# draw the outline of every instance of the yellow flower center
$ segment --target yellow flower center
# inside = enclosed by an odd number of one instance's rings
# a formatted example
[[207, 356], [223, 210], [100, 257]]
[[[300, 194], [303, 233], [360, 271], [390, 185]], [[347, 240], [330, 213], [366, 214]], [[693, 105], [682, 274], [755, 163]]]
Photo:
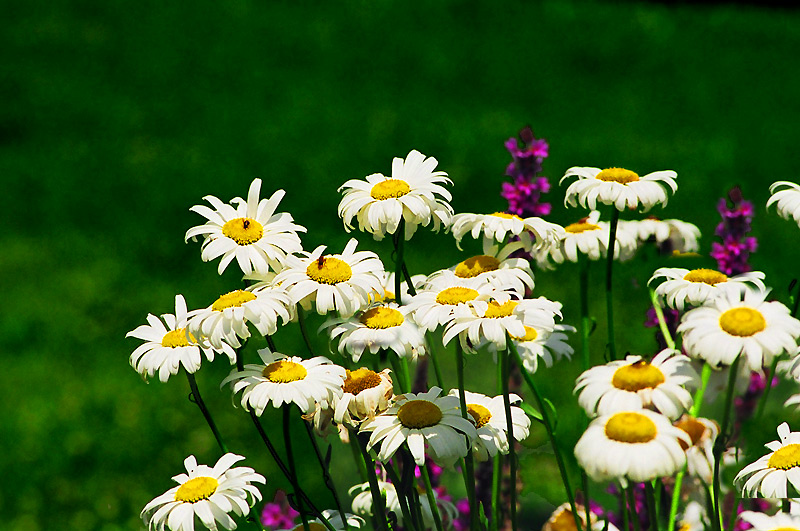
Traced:
[[484, 317], [489, 318], [498, 318], [507, 317], [511, 315], [519, 302], [510, 300], [501, 305], [494, 301], [490, 301], [485, 314]]
[[605, 426], [605, 433], [608, 438], [615, 441], [627, 443], [645, 443], [655, 439], [657, 432], [656, 424], [646, 416], [642, 414], [633, 412], [622, 412], [614, 415], [608, 420]]
[[467, 404], [467, 412], [471, 415], [475, 422], [476, 428], [480, 428], [489, 422], [492, 416], [491, 412], [485, 407], [479, 404]]
[[435, 404], [429, 401], [423, 400], [412, 400], [401, 406], [398, 411], [397, 416], [403, 426], [412, 429], [420, 429], [437, 425], [441, 420], [443, 415], [439, 407]]
[[383, 329], [400, 326], [404, 323], [404, 318], [401, 312], [393, 308], [383, 306], [379, 306], [368, 310], [362, 313], [359, 319], [361, 323], [367, 327], [374, 329]]
[[408, 183], [399, 179], [389, 179], [376, 183], [371, 189], [370, 194], [373, 199], [380, 200], [384, 200], [392, 198], [398, 198], [408, 194], [411, 190]]
[[768, 467], [776, 469], [787, 470], [795, 467], [800, 466], [800, 444], [789, 444], [778, 449], [771, 455], [768, 461]]
[[494, 257], [486, 255], [478, 255], [467, 259], [458, 264], [455, 269], [455, 275], [461, 278], [473, 278], [485, 272], [494, 271], [498, 269], [500, 265], [500, 261]]
[[361, 368], [354, 371], [346, 370], [346, 378], [344, 382], [343, 389], [344, 392], [356, 395], [365, 390], [377, 387], [382, 382], [379, 374], [367, 368]]
[[302, 380], [307, 376], [307, 369], [301, 364], [286, 360], [279, 360], [268, 365], [263, 369], [262, 374], [263, 377], [274, 383], [287, 383]]
[[444, 305], [455, 305], [473, 300], [477, 298], [479, 294], [476, 290], [464, 287], [451, 287], [439, 292], [436, 298], [436, 303]]
[[577, 531], [577, 529], [573, 515], [570, 509], [567, 508], [562, 510], [557, 514], [548, 522], [549, 526], [548, 529], [555, 531]]
[[566, 226], [564, 231], [576, 234], [588, 231], [597, 230], [602, 229], [597, 225], [585, 222], [578, 222]]
[[225, 223], [222, 228], [222, 234], [233, 240], [238, 244], [243, 246], [257, 242], [263, 237], [263, 226], [256, 220], [249, 218], [236, 218]]
[[633, 392], [648, 388], [654, 388], [665, 382], [665, 377], [661, 370], [644, 360], [636, 361], [638, 362], [623, 366], [616, 370], [612, 378], [612, 383], [616, 388]]
[[[678, 420], [674, 425], [689, 435], [691, 440], [692, 446], [696, 446], [701, 439], [706, 430], [706, 426], [693, 417], [687, 415]], [[689, 447], [687, 445], [683, 440], [679, 439], [678, 441], [681, 447], [685, 450]]]
[[180, 328], [169, 332], [162, 337], [162, 346], [170, 348], [184, 347], [189, 346], [190, 343], [196, 343], [195, 338], [190, 334], [187, 335], [186, 328]]
[[616, 182], [622, 184], [627, 184], [632, 182], [639, 181], [639, 176], [634, 172], [626, 169], [614, 167], [602, 170], [596, 175], [596, 179], [607, 182]]
[[528, 326], [524, 326], [526, 334], [522, 337], [512, 336], [513, 339], [523, 342], [534, 341], [538, 336], [538, 332], [533, 328]]
[[503, 212], [497, 212], [490, 214], [493, 216], [502, 218], [507, 219], [514, 219], [523, 220], [520, 216]]
[[209, 477], [196, 477], [188, 480], [179, 487], [175, 494], [175, 501], [193, 503], [202, 500], [207, 499], [215, 493], [219, 484], [216, 479]]
[[720, 316], [719, 321], [720, 327], [726, 332], [731, 335], [742, 337], [748, 337], [762, 331], [766, 328], [766, 321], [762, 314], [757, 310], [745, 307], [729, 309]]
[[779, 527], [781, 528], [776, 528], [773, 530], [771, 531], [800, 531], [796, 528], [790, 527]]
[[346, 262], [337, 258], [330, 256], [322, 256], [308, 264], [306, 271], [307, 275], [313, 280], [319, 283], [332, 285], [349, 280], [352, 276], [352, 269]]
[[[327, 531], [327, 528], [322, 524], [318, 522], [308, 522], [308, 531]], [[304, 527], [303, 524], [299, 524], [299, 525], [292, 529], [292, 531], [304, 531]]]
[[711, 269], [702, 268], [700, 269], [695, 269], [688, 272], [683, 278], [686, 281], [697, 283], [705, 283], [713, 286], [718, 283], [726, 282], [728, 278], [725, 274]]
[[243, 290], [235, 290], [219, 297], [212, 305], [212, 310], [217, 311], [222, 311], [225, 309], [233, 307], [239, 307], [245, 303], [256, 299], [257, 297], [251, 292]]

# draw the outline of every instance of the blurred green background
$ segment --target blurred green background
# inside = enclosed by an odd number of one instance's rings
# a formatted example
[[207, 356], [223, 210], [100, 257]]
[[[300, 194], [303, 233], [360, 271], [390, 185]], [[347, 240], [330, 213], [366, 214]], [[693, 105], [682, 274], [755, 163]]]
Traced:
[[[540, 2], [433, 2], [412, 6], [402, 2], [193, 2], [52, 0], [5, 4], [0, 42], [5, 57], [0, 65], [0, 283], [4, 309], [0, 315], [0, 471], [0, 527], [13, 530], [142, 528], [138, 513], [148, 501], [168, 488], [187, 454], [212, 464], [219, 454], [182, 378], [144, 384], [127, 361], [137, 342], [123, 337], [151, 314], [172, 313], [174, 293], [184, 293], [191, 309], [207, 305], [223, 292], [240, 286], [233, 266], [220, 278], [215, 265], [201, 263], [199, 244], [183, 244], [184, 231], [203, 220], [187, 210], [209, 193], [224, 200], [245, 195], [251, 179], [261, 176], [265, 196], [280, 187], [288, 192], [280, 207], [309, 229], [303, 240], [307, 250], [324, 243], [339, 252], [348, 238], [336, 215], [337, 187], [347, 179], [390, 170], [391, 158], [415, 149], [436, 158], [455, 183], [452, 203], [457, 212], [492, 212], [506, 207], [498, 194], [509, 157], [502, 143], [527, 123], [552, 146], [544, 168], [552, 183], [553, 222], [567, 223], [584, 214], [564, 211], [557, 180], [570, 165], [623, 166], [642, 172], [676, 169], [680, 189], [661, 216], [694, 221], [704, 233], [702, 252], [708, 253], [717, 221], [716, 200], [736, 183], [757, 206], [754, 230], [761, 243], [752, 265], [766, 272], [777, 299], [786, 300], [786, 287], [797, 269], [797, 226], [764, 211], [770, 182], [796, 179], [800, 26], [799, 12], [726, 5], [702, 6], [556, 0]], [[232, 410], [229, 393], [217, 387], [230, 368], [219, 359], [199, 372], [198, 381], [231, 446], [270, 479], [264, 495], [286, 487], [240, 409]], [[643, 284], [659, 263], [652, 259], [620, 268], [617, 285], [620, 351], [652, 352], [652, 331], [638, 328], [648, 304]], [[526, 457], [523, 519], [533, 527], [563, 496], [550, 455]], [[406, 251], [412, 272], [430, 272], [463, 259], [450, 236], [420, 231]], [[567, 453], [578, 436], [580, 414], [568, 392], [578, 369], [565, 363], [540, 379], [560, 409]], [[537, 292], [563, 302], [566, 323], [578, 323], [576, 267], [537, 276]], [[601, 323], [595, 338], [594, 358], [601, 360], [603, 343], [601, 275], [595, 268], [593, 308]], [[468, 368], [468, 387], [492, 391], [476, 357]], [[276, 339], [282, 350], [303, 352], [296, 329], [281, 330]], [[389, 264], [389, 244], [358, 235], [362, 248], [377, 250]], [[339, 470], [349, 471], [350, 453], [337, 445], [333, 458]], [[303, 471], [308, 485], [318, 480], [313, 462]], [[771, 441], [776, 424], [770, 421], [758, 437]], [[528, 446], [543, 445], [544, 433], [535, 431]], [[336, 478], [342, 494], [349, 485], [343, 472]]]

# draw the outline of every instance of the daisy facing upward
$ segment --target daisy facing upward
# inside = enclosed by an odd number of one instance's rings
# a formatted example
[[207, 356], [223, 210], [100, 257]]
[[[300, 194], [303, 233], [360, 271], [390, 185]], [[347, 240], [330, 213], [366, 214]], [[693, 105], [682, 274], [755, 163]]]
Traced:
[[585, 208], [595, 211], [598, 202], [613, 206], [619, 211], [630, 209], [641, 209], [646, 212], [656, 205], [664, 206], [668, 203], [667, 188], [674, 194], [677, 189], [676, 179], [677, 175], [673, 170], [658, 171], [642, 176], [630, 170], [619, 168], [602, 169], [589, 167], [571, 167], [560, 181], [575, 176], [579, 178], [566, 189], [565, 204], [575, 208], [579, 204]]
[[762, 291], [766, 290], [763, 280], [765, 276], [764, 273], [752, 271], [730, 277], [716, 270], [702, 268], [690, 270], [679, 268], [659, 268], [653, 274], [648, 284], [652, 283], [660, 278], [666, 279], [655, 290], [656, 295], [663, 299], [670, 308], [682, 311], [686, 305], [699, 306], [723, 293], [722, 290], [726, 289], [732, 285], [737, 284], [745, 286], [749, 284], [753, 287]]

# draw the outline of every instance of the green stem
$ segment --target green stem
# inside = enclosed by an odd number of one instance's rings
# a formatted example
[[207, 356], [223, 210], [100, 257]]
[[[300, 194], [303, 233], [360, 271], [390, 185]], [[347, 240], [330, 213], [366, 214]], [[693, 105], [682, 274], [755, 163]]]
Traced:
[[734, 530], [735, 521], [738, 515], [738, 511], [740, 503], [738, 495], [734, 489], [733, 496], [734, 494], [734, 499], [731, 513], [729, 517], [727, 529]]
[[213, 434], [223, 454], [229, 452], [215, 424], [211, 415], [202, 398], [197, 385], [194, 374], [184, 371], [187, 377], [191, 392], [190, 395], [190, 401], [194, 402], [198, 407], [203, 415]]
[[760, 400], [757, 412], [755, 417], [756, 421], [760, 420], [764, 411], [772, 386], [772, 382], [776, 369], [779, 360], [779, 356], [775, 356], [771, 365], [768, 373], [768, 377], [766, 381], [766, 386], [763, 394]]
[[297, 498], [298, 511], [302, 520], [304, 531], [309, 531], [309, 526], [308, 519], [303, 506], [302, 498], [299, 494], [300, 490], [299, 483], [296, 471], [290, 427], [291, 413], [291, 405], [286, 405], [282, 408], [283, 412], [283, 426], [284, 442], [291, 475], [291, 482]]
[[424, 464], [420, 467], [423, 479], [425, 485], [427, 497], [434, 520], [435, 526], [437, 531], [443, 531], [442, 523], [430, 478], [428, 467]]
[[390, 353], [389, 358], [394, 372], [397, 377], [398, 384], [402, 393], [406, 393], [410, 392], [410, 387], [407, 362], [404, 367], [401, 359], [393, 353]]
[[580, 255], [580, 297], [581, 319], [581, 342], [583, 369], [585, 371], [591, 367], [590, 356], [589, 339], [591, 323], [589, 313], [589, 297], [588, 292], [589, 270], [589, 261], [587, 256]]
[[[470, 510], [470, 531], [476, 531], [478, 528], [478, 513], [477, 506], [473, 456], [469, 438], [465, 435], [468, 452], [464, 459], [465, 471], [465, 483]], [[464, 374], [464, 354], [459, 340], [456, 345], [457, 371], [458, 389], [461, 412], [463, 418], [467, 420], [472, 420], [469, 416], [465, 395]]]
[[351, 443], [360, 449], [362, 459], [360, 461], [365, 467], [367, 471], [367, 477], [370, 487], [373, 503], [373, 514], [376, 518], [378, 525], [378, 531], [387, 530], [386, 511], [384, 498], [380, 488], [375, 470], [375, 466], [366, 448], [366, 441], [362, 441], [358, 436], [357, 430], [350, 428], [350, 435]]
[[[395, 300], [398, 305], [402, 305], [402, 294], [401, 290], [402, 286], [403, 268], [405, 233], [405, 219], [401, 217], [400, 222], [393, 236], [393, 242], [395, 250]], [[408, 283], [410, 286], [410, 277]]]
[[633, 487], [630, 483], [624, 489], [626, 493], [627, 499], [628, 510], [630, 517], [632, 523], [635, 531], [641, 531], [641, 524], [639, 520], [638, 516], [635, 510], [635, 500], [634, 496]]
[[444, 389], [443, 380], [436, 353], [434, 352], [434, 348], [431, 346], [429, 350], [429, 356], [432, 362], [433, 367], [437, 384], [440, 388]]
[[581, 477], [584, 499], [585, 522], [591, 522], [591, 512], [590, 503], [589, 484], [588, 477], [585, 471], [581, 470]]
[[398, 494], [398, 499], [403, 515], [403, 527], [412, 530], [416, 530], [415, 520], [412, 516], [409, 507], [409, 498], [406, 492], [402, 488], [402, 483], [396, 472], [390, 463], [383, 463], [384, 468], [389, 476], [391, 482], [395, 487]]
[[497, 531], [499, 528], [501, 516], [499, 496], [500, 489], [502, 462], [502, 454], [496, 453], [493, 459], [492, 493], [492, 515], [490, 523], [490, 531]]
[[711, 365], [704, 363], [701, 374], [701, 384], [693, 398], [693, 405], [690, 411], [690, 415], [694, 417], [698, 417], [705, 393], [710, 377], [712, 370]]
[[617, 360], [615, 339], [614, 334], [613, 305], [613, 294], [612, 290], [613, 284], [613, 269], [614, 255], [616, 244], [616, 236], [619, 217], [619, 212], [616, 208], [611, 206], [612, 218], [610, 223], [606, 275], [606, 292], [608, 335], [608, 344], [612, 361]]
[[658, 511], [657, 510], [658, 506], [656, 503], [654, 489], [652, 483], [646, 480], [645, 485], [646, 496], [648, 507], [649, 520], [650, 524], [649, 531], [659, 531]]
[[723, 525], [720, 498], [721, 489], [720, 480], [720, 462], [728, 441], [728, 431], [731, 413], [731, 405], [733, 401], [733, 395], [735, 391], [735, 385], [741, 354], [731, 363], [725, 402], [722, 426], [713, 447], [714, 465], [713, 490], [713, 501], [715, 516], [711, 519], [717, 531], [721, 530]]
[[670, 510], [668, 524], [668, 531], [674, 531], [676, 522], [678, 508], [680, 500], [680, 495], [682, 482], [687, 470], [688, 465], [684, 464], [683, 468], [677, 473], [674, 484], [672, 498], [671, 497]]
[[[509, 390], [510, 354], [507, 349], [505, 352], [500, 353], [500, 361], [502, 364], [502, 380], [504, 411], [506, 416], [507, 434], [507, 438], [509, 446], [509, 451], [508, 458], [510, 466], [510, 511], [509, 515], [512, 531], [517, 531], [516, 516], [516, 503], [517, 479], [515, 445], [515, 440], [513, 434], [513, 425], [510, 402]], [[506, 333], [506, 342], [511, 345], [511, 337]]]
[[582, 527], [576, 507], [573, 492], [569, 480], [565, 464], [555, 437], [548, 409], [533, 380], [530, 374], [525, 368], [517, 350], [513, 342], [509, 341], [510, 350], [513, 354], [514, 358], [520, 369], [521, 374], [534, 395], [538, 407], [541, 413], [543, 422], [549, 438], [560, 473], [561, 477], [575, 522], [577, 530], [580, 531]]
[[668, 348], [675, 349], [675, 343], [671, 335], [664, 317], [663, 311], [654, 290], [649, 288], [650, 298], [655, 311], [660, 329]]
[[626, 494], [627, 496], [627, 489], [621, 486], [621, 508], [623, 523], [622, 531], [630, 531], [629, 518], [628, 504]]
[[323, 481], [326, 486], [332, 495], [338, 512], [343, 522], [347, 521], [346, 515], [338, 495], [327, 465], [321, 453], [311, 425], [309, 422], [304, 422], [307, 433], [312, 445], [323, 475]]
[[308, 351], [312, 357], [315, 357], [316, 355], [313, 348], [311, 344], [310, 338], [308, 334], [307, 329], [305, 318], [305, 311], [298, 303], [297, 308], [298, 321], [303, 339]]
[[787, 514], [791, 513], [790, 512], [790, 500], [787, 498], [783, 498], [781, 501], [781, 512]]

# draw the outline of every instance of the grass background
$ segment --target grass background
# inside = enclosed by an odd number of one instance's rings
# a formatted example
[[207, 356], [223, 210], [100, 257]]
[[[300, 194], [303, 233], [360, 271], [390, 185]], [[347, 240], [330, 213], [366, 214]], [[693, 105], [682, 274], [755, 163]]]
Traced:
[[[458, 212], [491, 212], [505, 207], [498, 194], [508, 156], [502, 142], [528, 123], [552, 145], [544, 171], [553, 181], [554, 221], [566, 223], [582, 214], [564, 211], [556, 181], [570, 165], [623, 166], [642, 172], [677, 169], [680, 189], [661, 216], [692, 220], [704, 231], [703, 252], [710, 250], [718, 197], [736, 183], [757, 206], [755, 229], [761, 245], [753, 260], [783, 301], [796, 266], [796, 226], [764, 211], [768, 185], [778, 179], [795, 180], [799, 30], [799, 12], [743, 6], [555, 1], [502, 3], [440, 1], [414, 7], [401, 2], [190, 2], [54, 0], [15, 3], [4, 8], [0, 45], [6, 52], [0, 68], [0, 285], [4, 309], [0, 314], [0, 471], [0, 518], [5, 529], [140, 529], [139, 509], [167, 488], [187, 454], [212, 463], [219, 453], [181, 378], [145, 385], [126, 362], [136, 343], [123, 335], [143, 322], [146, 314], [172, 312], [174, 293], [183, 293], [192, 309], [239, 285], [233, 267], [220, 278], [214, 265], [199, 261], [199, 244], [183, 244], [183, 233], [201, 220], [187, 209], [209, 193], [224, 199], [245, 195], [251, 179], [260, 175], [266, 191], [287, 189], [281, 208], [309, 229], [303, 240], [307, 250], [323, 243], [338, 251], [348, 239], [336, 215], [337, 187], [347, 179], [389, 170], [391, 158], [415, 149], [436, 157], [455, 182], [453, 205]], [[285, 486], [239, 410], [231, 411], [229, 394], [216, 389], [229, 368], [218, 362], [206, 366], [197, 378], [231, 445], [269, 478], [266, 496]], [[648, 300], [642, 284], [659, 264], [652, 260], [621, 268], [617, 285], [620, 351], [649, 352], [653, 347], [651, 332], [639, 329]], [[526, 460], [523, 518], [532, 526], [562, 497], [550, 456]], [[412, 272], [429, 272], [462, 259], [449, 236], [420, 232], [407, 251]], [[561, 410], [567, 451], [578, 435], [574, 401], [566, 392], [578, 370], [566, 364], [541, 379]], [[565, 322], [577, 323], [576, 268], [537, 276], [538, 293], [564, 302]], [[595, 269], [593, 307], [600, 322], [593, 353], [600, 361], [603, 342], [601, 276]], [[492, 390], [478, 358], [467, 367], [470, 387]], [[284, 351], [300, 350], [299, 335], [291, 328], [276, 337]], [[388, 263], [388, 245], [361, 237], [361, 247], [379, 251]], [[772, 440], [776, 424], [768, 421], [756, 439]], [[346, 450], [337, 447], [336, 460], [349, 460]], [[306, 483], [315, 482], [315, 468], [308, 466]], [[544, 440], [536, 431], [531, 446]]]

